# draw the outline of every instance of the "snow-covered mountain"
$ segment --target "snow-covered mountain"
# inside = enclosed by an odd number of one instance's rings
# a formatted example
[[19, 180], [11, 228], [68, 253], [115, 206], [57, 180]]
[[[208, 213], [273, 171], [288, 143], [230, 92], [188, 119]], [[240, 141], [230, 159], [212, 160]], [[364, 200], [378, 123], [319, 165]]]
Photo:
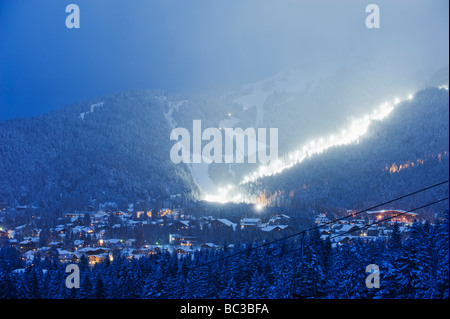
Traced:
[[[224, 93], [220, 96], [221, 100], [238, 107], [238, 112], [224, 112], [222, 118], [216, 124], [222, 127], [261, 127], [278, 129], [278, 153], [280, 157], [286, 156], [311, 141], [331, 135], [346, 129], [350, 126], [355, 119], [362, 118], [372, 113], [389, 100], [393, 102], [400, 97], [405, 98], [421, 87], [421, 83], [414, 81], [405, 81], [396, 85], [385, 85], [382, 80], [360, 70], [350, 68], [333, 70], [329, 68], [311, 67], [300, 68], [283, 70], [267, 78], [244, 84], [239, 87]], [[257, 164], [228, 165], [224, 164], [212, 164], [209, 169], [213, 180], [220, 184], [238, 184], [251, 172], [256, 172], [259, 168]]]
[[[41, 116], [25, 119], [15, 119], [0, 123], [0, 173], [2, 180], [0, 187], [0, 199], [15, 205], [32, 205], [54, 210], [75, 209], [104, 202], [116, 202], [123, 206], [140, 201], [151, 201], [172, 194], [182, 193], [188, 198], [196, 199], [203, 198], [204, 194], [214, 194], [220, 188], [238, 185], [251, 173], [258, 169], [258, 164], [247, 163], [239, 164], [211, 163], [175, 164], [170, 160], [170, 150], [174, 143], [170, 138], [171, 131], [179, 126], [192, 132], [194, 120], [201, 120], [202, 128], [278, 128], [278, 153], [281, 158], [308, 142], [341, 130], [349, 125], [355, 119], [370, 113], [387, 99], [394, 100], [398, 93], [405, 94], [409, 92], [406, 88], [418, 88], [422, 84], [406, 81], [396, 86], [385, 86], [380, 80], [353, 69], [335, 70], [309, 67], [281, 71], [267, 78], [216, 93], [180, 94], [169, 92], [143, 90], [119, 93], [81, 102]], [[427, 83], [448, 82], [448, 68], [437, 72]]]
[[180, 103], [184, 99], [174, 94], [151, 91], [135, 91], [116, 94], [78, 103], [39, 117], [9, 120], [0, 124], [0, 173], [2, 180], [0, 187], [0, 199], [13, 205], [31, 205], [56, 212], [73, 209], [82, 209], [89, 205], [96, 206], [105, 202], [115, 202], [120, 207], [127, 207], [129, 203], [146, 202], [180, 193], [187, 198], [198, 198], [200, 190], [187, 166], [173, 164], [169, 158], [170, 143], [169, 136], [171, 128], [166, 116], [173, 105]]
[[[353, 142], [334, 146], [307, 157], [297, 164], [278, 171], [274, 174], [266, 174], [242, 184], [231, 192], [231, 198], [239, 194], [241, 199], [249, 202], [262, 201], [266, 204], [275, 204], [292, 207], [297, 209], [325, 211], [338, 207], [350, 209], [360, 209], [383, 202], [437, 183], [447, 180], [449, 172], [449, 101], [448, 84], [443, 84], [438, 86], [421, 90], [408, 99], [398, 103], [382, 121], [372, 121], [366, 132]], [[392, 204], [392, 207], [413, 208], [436, 199], [448, 196], [448, 184], [444, 186]], [[448, 202], [443, 208], [448, 207]]]

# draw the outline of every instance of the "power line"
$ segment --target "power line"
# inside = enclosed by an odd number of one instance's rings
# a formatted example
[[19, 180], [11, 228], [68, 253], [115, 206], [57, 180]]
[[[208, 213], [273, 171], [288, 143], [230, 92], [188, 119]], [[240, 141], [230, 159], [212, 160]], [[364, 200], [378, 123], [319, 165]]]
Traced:
[[[298, 233], [294, 234], [266, 243], [256, 246], [251, 247], [237, 253], [222, 257], [202, 264], [187, 268], [186, 271], [190, 271], [229, 259], [243, 254], [248, 253], [253, 250], [261, 248], [278, 242], [286, 240], [295, 236], [303, 235], [308, 232], [322, 227], [360, 214], [398, 200], [409, 197], [428, 190], [442, 185], [449, 182], [449, 180], [441, 182], [421, 189], [396, 198], [383, 203], [344, 217], [340, 218], [334, 220], [302, 231]], [[374, 225], [411, 212], [424, 208], [449, 199], [448, 197], [441, 199], [416, 208], [398, 214], [370, 224], [365, 226], [364, 228], [368, 228]], [[287, 251], [284, 251], [266, 258], [263, 260], [268, 260], [279, 256], [283, 254], [289, 254], [293, 252], [298, 251], [302, 249], [302, 247]], [[170, 276], [165, 276], [158, 278], [154, 279], [159, 281], [163, 280], [168, 278]], [[347, 231], [347, 233], [351, 232], [356, 231], [356, 229]], [[344, 233], [338, 235], [341, 236], [346, 233]], [[245, 264], [243, 266], [245, 267], [249, 264]]]
[[[297, 233], [286, 236], [282, 238], [278, 239], [252, 247], [247, 248], [246, 250], [242, 251], [214, 260], [198, 265], [188, 268], [191, 270], [202, 267], [228, 259], [232, 258], [251, 251], [257, 249], [295, 237], [306, 233], [313, 230], [318, 229], [324, 226], [332, 224], [345, 219], [350, 218], [374, 209], [394, 202], [417, 194], [431, 189], [442, 185], [449, 182], [449, 179], [421, 189], [396, 198], [382, 203], [349, 215], [324, 223], [318, 226], [315, 226]], [[419, 207], [415, 210], [420, 209]], [[406, 213], [401, 214], [407, 214]]]
[[[368, 228], [381, 223], [392, 219], [399, 216], [403, 215], [422, 209], [436, 204], [444, 201], [449, 200], [449, 196], [444, 198], [440, 199], [413, 209], [394, 215], [396, 216], [391, 216], [372, 223], [363, 227], [361, 227], [358, 229], [352, 229], [346, 232], [341, 234], [338, 234], [335, 236], [329, 238], [332, 239], [358, 230]], [[303, 248], [299, 247], [301, 248], [290, 249], [292, 250], [283, 251], [278, 253], [262, 259], [261, 261], [266, 261], [274, 258], [279, 257], [282, 255], [286, 255], [300, 250]], [[254, 265], [254, 263], [246, 263], [248, 264], [243, 264], [241, 268], [246, 267], [249, 265]], [[189, 270], [196, 268], [194, 267], [195, 268], [190, 268]]]
[[[436, 204], [450, 199], [448, 197], [443, 198], [409, 210], [374, 222], [359, 228], [361, 229], [368, 228], [381, 223], [392, 219], [396, 217], [400, 216], [419, 210]], [[283, 251], [273, 255], [264, 258], [259, 261], [267, 261], [271, 259], [290, 254], [298, 251], [302, 249], [302, 247], [298, 248], [292, 249], [291, 250]], [[248, 260], [243, 263], [237, 267], [242, 269], [249, 266], [253, 266], [256, 264], [253, 262], [249, 262]], [[351, 230], [333, 237], [330, 237], [330, 239], [341, 236], [344, 234], [350, 233], [359, 230], [359, 229], [351, 229]], [[194, 267], [187, 269], [189, 271], [203, 266], [207, 264], [207, 263], [203, 264], [198, 266], [199, 267]], [[159, 278], [155, 280], [161, 280], [167, 278], [167, 276]], [[216, 262], [226, 259], [224, 258], [213, 261]], [[314, 295], [309, 297], [316, 297]], [[247, 252], [244, 251], [240, 253]], [[303, 262], [303, 260], [300, 261]]]
[[343, 235], [356, 231], [360, 230], [367, 229], [373, 226], [397, 217], [413, 212], [417, 210], [422, 209], [427, 207], [438, 203], [449, 199], [449, 197], [446, 197], [441, 199], [411, 210], [396, 214], [396, 215], [392, 216], [382, 219], [361, 227], [355, 226], [358, 228], [356, 229], [354, 228], [340, 234], [336, 234], [335, 236], [330, 237], [330, 239], [343, 236]]

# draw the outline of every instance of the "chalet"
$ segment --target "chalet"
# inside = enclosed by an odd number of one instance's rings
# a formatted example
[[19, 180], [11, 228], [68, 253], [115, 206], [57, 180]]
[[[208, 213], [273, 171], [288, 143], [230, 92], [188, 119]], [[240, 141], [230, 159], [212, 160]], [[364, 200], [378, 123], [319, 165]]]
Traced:
[[107, 258], [111, 259], [110, 255], [107, 253], [103, 253], [99, 254], [95, 254], [89, 255], [87, 256], [89, 264], [90, 265], [92, 266], [100, 262], [102, 262], [106, 260]]
[[217, 230], [229, 230], [227, 229], [235, 230], [237, 224], [232, 222], [227, 219], [212, 219], [209, 224], [212, 229]]
[[52, 231], [59, 234], [66, 234], [68, 231], [68, 227], [64, 225], [57, 225]]
[[319, 214], [319, 215], [315, 217], [315, 223], [318, 224], [323, 224], [329, 222], [329, 220], [326, 216], [325, 214]]
[[76, 241], [75, 239], [73, 243], [75, 248], [78, 249], [82, 248], [87, 246], [86, 242], [83, 240], [77, 239]]
[[29, 250], [25, 252], [22, 255], [21, 259], [24, 261], [26, 261], [27, 264], [31, 264], [35, 258], [37, 251], [35, 250]]
[[171, 227], [172, 231], [178, 231], [178, 232], [187, 230], [190, 228], [189, 221], [179, 220], [178, 220], [171, 224]]
[[170, 234], [169, 237], [169, 242], [171, 245], [178, 246], [189, 246], [193, 245], [197, 243], [197, 237], [189, 236], [184, 236], [177, 234]]
[[289, 224], [290, 218], [289, 216], [284, 214], [280, 214], [273, 217], [269, 220], [269, 225], [285, 225]]
[[333, 237], [333, 242], [334, 242], [340, 245], [347, 244], [348, 244], [353, 241], [353, 236], [339, 236], [334, 238]]
[[211, 250], [218, 249], [219, 247], [218, 245], [211, 243], [204, 243], [200, 245], [200, 248], [204, 250]]
[[191, 248], [187, 246], [182, 246], [184, 247], [179, 247], [175, 248], [176, 253], [180, 255], [188, 255], [194, 253], [194, 250]]
[[89, 256], [106, 254], [107, 255], [110, 251], [110, 249], [102, 247], [87, 247], [77, 250], [77, 253], [79, 256], [84, 255], [89, 258]]
[[92, 227], [82, 226], [77, 226], [73, 228], [72, 229], [72, 233], [75, 235], [81, 236], [83, 234], [85, 235], [90, 234], [94, 234], [94, 229]]
[[161, 247], [157, 245], [148, 245], [147, 248], [148, 249], [147, 252], [149, 254], [156, 254], [161, 252]]
[[17, 239], [11, 238], [10, 237], [9, 242], [8, 240], [10, 246], [13, 247], [18, 247], [19, 243]]
[[119, 239], [103, 239], [103, 244], [101, 245], [114, 248], [121, 247], [123, 244], [123, 240]]
[[172, 219], [173, 219], [174, 215], [172, 210], [169, 208], [162, 208], [158, 213], [158, 217], [163, 218], [161, 217], [168, 216]]
[[293, 228], [287, 225], [268, 225], [260, 229], [263, 231], [269, 233], [284, 233], [288, 232], [293, 231]]
[[123, 242], [124, 246], [129, 247], [131, 247], [135, 244], [136, 240], [134, 239], [127, 239], [123, 240]]
[[10, 237], [8, 232], [1, 230], [0, 231], [0, 239], [9, 239], [9, 237]]
[[48, 259], [53, 259], [58, 257], [58, 253], [57, 250], [52, 248], [48, 246], [44, 246], [44, 247], [39, 248], [39, 250], [38, 250], [41, 256], [41, 259], [50, 258]]
[[253, 228], [257, 228], [257, 227], [261, 226], [261, 219], [259, 218], [245, 218], [241, 220], [241, 229]]
[[82, 255], [86, 256], [87, 259], [89, 263], [89, 265], [94, 265], [99, 262], [103, 261], [107, 258], [109, 257], [110, 253], [109, 249], [101, 247], [88, 247], [80, 249], [72, 255], [76, 255], [71, 259], [73, 260], [77, 259], [79, 261]]
[[343, 224], [340, 228], [335, 230], [336, 233], [342, 234], [359, 235], [361, 231], [361, 227], [358, 225], [347, 224]]
[[60, 262], [64, 263], [71, 262], [71, 255], [72, 255], [69, 251], [59, 248], [57, 249], [58, 253], [58, 257]]
[[173, 211], [174, 216], [176, 216], [176, 218], [182, 218], [184, 215], [184, 209], [182, 208], [174, 208]]
[[23, 241], [19, 242], [19, 248], [22, 253], [24, 253], [24, 252], [37, 249], [38, 245], [38, 238], [30, 238], [32, 237], [28, 238]]

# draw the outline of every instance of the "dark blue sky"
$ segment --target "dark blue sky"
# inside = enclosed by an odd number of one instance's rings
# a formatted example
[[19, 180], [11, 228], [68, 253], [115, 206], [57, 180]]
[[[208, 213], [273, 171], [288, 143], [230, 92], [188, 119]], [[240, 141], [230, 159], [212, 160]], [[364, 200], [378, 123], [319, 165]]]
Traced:
[[[366, 64], [377, 70], [383, 69], [404, 74], [437, 68], [448, 64], [448, 0], [400, 1], [361, 1], [229, 0], [225, 1], [209, 0], [128, 0], [0, 0], [0, 120], [38, 115], [81, 100], [131, 89], [159, 89], [177, 91], [203, 90], [238, 84], [266, 76], [284, 68], [314, 63], [338, 66], [358, 65], [361, 69]], [[369, 31], [365, 26], [365, 5], [377, 2], [381, 11], [381, 29]], [[67, 29], [65, 25], [66, 14], [65, 7], [71, 3], [79, 4], [81, 14], [81, 29]]]

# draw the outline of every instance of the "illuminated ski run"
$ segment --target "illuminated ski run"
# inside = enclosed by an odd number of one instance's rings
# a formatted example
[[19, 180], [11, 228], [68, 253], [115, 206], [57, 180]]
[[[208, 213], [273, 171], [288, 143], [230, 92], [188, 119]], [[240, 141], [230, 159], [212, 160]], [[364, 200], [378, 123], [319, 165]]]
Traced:
[[[411, 100], [414, 98], [414, 94], [410, 94], [402, 99], [398, 97], [392, 101], [383, 103], [370, 114], [352, 121], [348, 127], [337, 133], [308, 142], [301, 147], [279, 158], [268, 165], [260, 166], [259, 169], [248, 175], [238, 184], [242, 185], [256, 181], [261, 178], [278, 174], [302, 162], [306, 159], [323, 152], [332, 147], [340, 146], [354, 143], [358, 143], [360, 138], [367, 132], [370, 125], [373, 121], [379, 121], [385, 119], [394, 109], [399, 104], [404, 101]], [[236, 188], [233, 184], [228, 186], [219, 188], [215, 194], [207, 193], [204, 200], [212, 202], [224, 203], [229, 202], [243, 202], [244, 200], [241, 194], [236, 194], [232, 191]], [[448, 91], [448, 84], [437, 87]]]

